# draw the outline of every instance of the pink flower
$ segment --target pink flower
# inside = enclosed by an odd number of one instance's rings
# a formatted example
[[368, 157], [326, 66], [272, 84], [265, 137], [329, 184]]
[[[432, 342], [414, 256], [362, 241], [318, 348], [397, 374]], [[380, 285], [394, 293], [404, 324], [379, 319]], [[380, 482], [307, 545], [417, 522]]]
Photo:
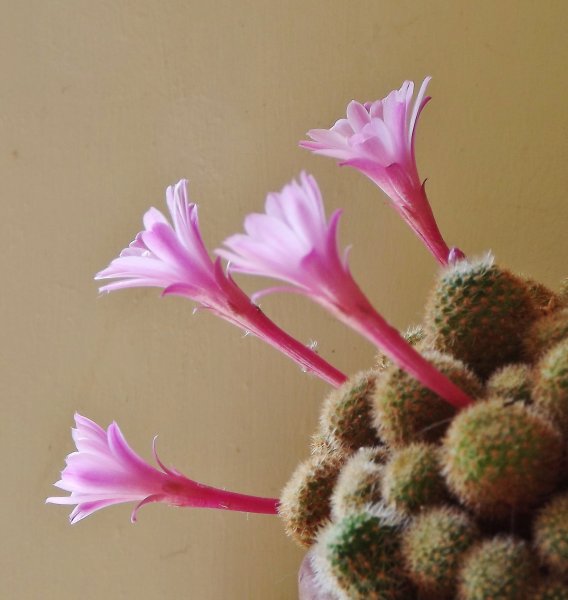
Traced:
[[333, 157], [339, 160], [341, 165], [349, 165], [361, 171], [382, 189], [392, 201], [394, 207], [442, 265], [447, 264], [450, 250], [440, 234], [417, 169], [414, 147], [415, 131], [420, 112], [431, 98], [424, 94], [431, 77], [426, 77], [413, 104], [414, 83], [406, 80], [399, 90], [394, 90], [384, 99], [362, 104], [353, 100], [347, 107], [347, 118], [338, 120], [330, 129], [312, 129], [307, 133], [312, 140], [300, 142], [300, 146], [322, 155]]
[[137, 512], [141, 506], [153, 502], [163, 502], [173, 506], [211, 508], [257, 513], [276, 514], [278, 500], [234, 493], [210, 487], [191, 480], [174, 469], [169, 469], [161, 463], [154, 448], [154, 456], [161, 470], [152, 467], [130, 448], [117, 424], [113, 422], [106, 431], [94, 422], [76, 413], [75, 418], [76, 428], [71, 431], [78, 451], [69, 455], [60, 480], [54, 486], [69, 492], [71, 496], [46, 498], [47, 503], [76, 505], [70, 516], [71, 523], [76, 523], [96, 511], [111, 505], [127, 502], [137, 502], [131, 516], [132, 523], [136, 521]]
[[264, 214], [251, 214], [245, 220], [245, 234], [232, 235], [224, 243], [227, 249], [218, 249], [216, 253], [229, 260], [231, 271], [274, 278], [284, 281], [289, 286], [268, 288], [258, 293], [254, 297], [280, 290], [299, 292], [312, 298], [339, 319], [372, 341], [396, 363], [451, 404], [461, 407], [472, 402], [469, 397], [429, 363], [400, 336], [373, 307], [350, 274], [346, 252], [341, 259], [338, 248], [337, 235], [340, 210], [327, 221], [320, 191], [313, 177], [302, 172], [299, 182], [294, 181], [283, 188], [281, 192], [267, 195]]
[[114, 279], [118, 281], [101, 286], [100, 292], [109, 292], [126, 288], [151, 286], [162, 288], [164, 295], [172, 294], [184, 296], [196, 302], [203, 308], [259, 337], [294, 360], [306, 371], [314, 373], [336, 387], [343, 383], [346, 377], [312, 350], [279, 329], [250, 299], [223, 270], [220, 259], [212, 261], [204, 245], [199, 228], [197, 206], [188, 200], [187, 181], [182, 179], [177, 185], [168, 187], [166, 196], [173, 227], [159, 210], [152, 208], [144, 215], [144, 230], [137, 235], [135, 239], [108, 267], [97, 274], [96, 280]]

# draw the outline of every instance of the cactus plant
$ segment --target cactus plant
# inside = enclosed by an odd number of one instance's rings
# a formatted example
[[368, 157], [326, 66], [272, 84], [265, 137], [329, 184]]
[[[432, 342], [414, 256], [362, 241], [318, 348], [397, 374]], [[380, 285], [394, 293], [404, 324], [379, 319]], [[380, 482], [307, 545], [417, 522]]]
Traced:
[[440, 503], [447, 498], [447, 491], [441, 469], [437, 447], [433, 445], [416, 443], [410, 445], [395, 452], [385, 466], [382, 479], [382, 493], [385, 504], [392, 507], [402, 514], [412, 514], [427, 506]]
[[[415, 441], [433, 442], [438, 440], [443, 434], [455, 412], [454, 407], [426, 388], [404, 370], [393, 365], [387, 369], [378, 382], [373, 400], [374, 422], [380, 437], [385, 443], [395, 448], [399, 448]], [[477, 377], [461, 362], [448, 355], [433, 351], [424, 351], [424, 357], [435, 365], [437, 369], [470, 395], [475, 397], [481, 394], [482, 387]]]
[[428, 337], [438, 350], [452, 354], [469, 366], [482, 377], [486, 378], [497, 368], [511, 362], [516, 362], [521, 358], [522, 342], [526, 331], [538, 315], [526, 283], [520, 278], [494, 264], [492, 256], [488, 255], [475, 261], [462, 260], [444, 270], [440, 276], [429, 299], [425, 324]]
[[476, 404], [457, 415], [449, 428], [443, 444], [443, 454], [444, 470], [448, 486], [461, 502], [482, 514], [490, 516], [505, 516], [514, 511], [523, 511], [535, 505], [553, 489], [559, 479], [563, 453], [563, 441], [558, 431], [549, 421], [520, 404], [510, 404], [497, 397]]
[[453, 507], [440, 507], [429, 509], [416, 517], [403, 535], [403, 554], [409, 576], [419, 590], [421, 597], [441, 600], [453, 597], [457, 583], [458, 568], [465, 554], [480, 535], [478, 528], [470, 516], [463, 511]]
[[535, 545], [543, 561], [556, 573], [568, 574], [568, 493], [564, 493], [554, 497], [540, 512], [534, 524], [534, 535]]

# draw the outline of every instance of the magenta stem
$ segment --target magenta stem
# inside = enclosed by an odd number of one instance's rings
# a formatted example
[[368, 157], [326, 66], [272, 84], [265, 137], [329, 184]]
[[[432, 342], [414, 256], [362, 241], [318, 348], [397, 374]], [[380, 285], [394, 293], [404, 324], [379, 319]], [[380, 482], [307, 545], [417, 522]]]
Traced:
[[468, 406], [474, 401], [447, 377], [439, 371], [408, 343], [372, 306], [353, 281], [354, 287], [359, 293], [358, 299], [351, 293], [349, 305], [342, 305], [339, 311], [336, 306], [325, 303], [327, 308], [331, 310], [338, 318], [372, 342], [396, 364], [429, 389], [458, 409]]
[[237, 493], [224, 490], [201, 484], [197, 484], [199, 491], [199, 499], [196, 500], [195, 495], [191, 493], [191, 501], [188, 505], [193, 507], [217, 509], [260, 514], [277, 514], [278, 510], [279, 500], [275, 498], [267, 498]]
[[342, 373], [311, 349], [282, 330], [263, 313], [261, 309], [251, 304], [249, 313], [239, 315], [239, 321], [252, 333], [289, 357], [301, 366], [304, 371], [313, 373], [331, 385], [337, 388], [347, 380], [346, 375]]

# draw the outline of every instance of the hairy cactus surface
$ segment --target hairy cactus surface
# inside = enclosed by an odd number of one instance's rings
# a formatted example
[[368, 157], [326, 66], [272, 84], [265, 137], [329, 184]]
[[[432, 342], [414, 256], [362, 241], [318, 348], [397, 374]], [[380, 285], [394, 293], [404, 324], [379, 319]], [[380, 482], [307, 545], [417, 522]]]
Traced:
[[[378, 381], [373, 401], [374, 422], [380, 437], [385, 443], [395, 448], [400, 448], [414, 441], [435, 442], [442, 436], [455, 413], [454, 408], [399, 367], [391, 366]], [[461, 362], [448, 355], [433, 351], [426, 351], [423, 356], [437, 367], [440, 371], [472, 397], [476, 397], [481, 394], [482, 387], [477, 377]]]
[[524, 541], [508, 536], [504, 536], [484, 541], [475, 546], [465, 560], [459, 574], [459, 600], [530, 600], [530, 587], [536, 576], [536, 569], [528, 546]]
[[403, 555], [409, 575], [423, 597], [442, 600], [452, 598], [456, 591], [458, 569], [466, 552], [480, 536], [479, 530], [473, 520], [463, 511], [453, 507], [442, 507], [428, 510], [418, 515], [403, 534]]
[[331, 498], [332, 515], [334, 519], [338, 519], [352, 512], [362, 511], [367, 505], [378, 504], [382, 499], [381, 483], [383, 478], [384, 464], [388, 455], [384, 448], [361, 448], [347, 460], [340, 473]]
[[547, 315], [535, 321], [529, 329], [523, 341], [526, 356], [531, 360], [535, 360], [541, 356], [548, 350], [558, 343], [568, 338], [568, 309], [565, 308]]
[[563, 453], [563, 441], [558, 431], [549, 421], [520, 404], [509, 404], [501, 398], [494, 398], [476, 404], [461, 412], [453, 421], [444, 440], [443, 447], [444, 470], [448, 486], [463, 504], [484, 515], [497, 517], [510, 515], [513, 511], [521, 512], [539, 503], [555, 487], [560, 475]]
[[319, 536], [316, 551], [328, 566], [327, 571], [345, 598], [352, 600], [405, 600], [411, 597], [410, 586], [402, 567], [401, 543], [399, 527], [388, 518], [367, 511], [348, 515], [335, 523], [330, 524]]
[[284, 523], [286, 532], [300, 545], [306, 547], [313, 543], [318, 529], [330, 516], [330, 498], [342, 464], [341, 458], [329, 454], [324, 456], [315, 455], [299, 465], [281, 494], [279, 513]]
[[542, 510], [538, 516], [534, 525], [534, 534], [535, 544], [543, 562], [549, 566], [553, 571], [563, 574], [568, 574], [568, 493], [564, 493], [553, 498]]
[[526, 332], [538, 314], [526, 283], [520, 278], [494, 264], [491, 255], [475, 261], [462, 260], [444, 270], [440, 276], [431, 295], [427, 308], [426, 329], [436, 348], [443, 352], [450, 353], [471, 367], [482, 377], [486, 378], [498, 367], [520, 360], [523, 340]]
[[395, 452], [385, 466], [382, 481], [382, 493], [385, 504], [394, 508], [400, 513], [405, 515], [414, 513], [429, 505], [438, 504], [447, 498], [447, 491], [441, 471], [438, 448], [434, 445], [417, 443], [410, 445]]
[[486, 391], [489, 396], [498, 396], [509, 399], [514, 402], [518, 402], [531, 403], [531, 393], [533, 386], [533, 381], [532, 370], [529, 364], [519, 363], [517, 364], [507, 365], [499, 369], [491, 375], [486, 385]]

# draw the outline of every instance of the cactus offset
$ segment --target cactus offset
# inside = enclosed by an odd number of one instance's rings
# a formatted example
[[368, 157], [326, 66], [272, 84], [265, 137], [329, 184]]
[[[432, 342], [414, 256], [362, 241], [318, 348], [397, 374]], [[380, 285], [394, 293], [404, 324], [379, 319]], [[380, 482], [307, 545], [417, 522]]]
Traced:
[[536, 360], [548, 350], [564, 339], [568, 339], [568, 307], [554, 312], [541, 318], [534, 322], [527, 332], [523, 342], [526, 356], [532, 360]]
[[337, 520], [352, 512], [356, 512], [371, 504], [377, 504], [382, 500], [381, 486], [384, 464], [388, 456], [387, 451], [381, 447], [374, 448], [361, 448], [347, 460], [340, 473], [331, 497], [332, 517]]
[[382, 492], [384, 503], [402, 514], [413, 514], [426, 506], [438, 504], [447, 498], [447, 492], [440, 465], [438, 447], [427, 444], [412, 444], [395, 452], [385, 466], [382, 481]]
[[405, 600], [411, 597], [409, 582], [404, 573], [400, 545], [399, 525], [389, 517], [367, 511], [348, 515], [336, 523], [331, 523], [319, 534], [315, 552], [327, 564], [327, 568], [321, 568], [322, 575], [327, 574], [346, 599], [353, 600]]
[[494, 372], [486, 383], [486, 391], [489, 396], [498, 396], [507, 398], [514, 402], [523, 402], [527, 404], [531, 402], [531, 392], [533, 385], [532, 371], [529, 365], [522, 363], [507, 365]]
[[332, 454], [322, 456], [316, 454], [298, 466], [281, 494], [279, 509], [279, 514], [284, 522], [286, 533], [291, 537], [301, 546], [308, 547], [314, 540], [318, 529], [331, 515], [330, 498], [342, 464], [342, 459]]
[[535, 409], [540, 411], [549, 416], [562, 430], [565, 436], [568, 436], [568, 339], [549, 349], [536, 366], [535, 384], [533, 394]]
[[565, 575], [568, 574], [568, 493], [564, 493], [553, 498], [540, 512], [534, 524], [534, 537], [535, 543], [542, 560], [554, 571]]
[[526, 331], [538, 315], [526, 283], [518, 277], [494, 264], [491, 255], [472, 262], [463, 260], [445, 269], [439, 277], [428, 304], [426, 324], [427, 335], [438, 350], [452, 354], [474, 370], [481, 377], [487, 377], [497, 368], [508, 363], [516, 362], [521, 358], [522, 342]]
[[[442, 399], [403, 370], [393, 365], [386, 370], [378, 382], [373, 400], [374, 422], [380, 437], [386, 443], [396, 449], [415, 441], [435, 442], [442, 436], [455, 412], [455, 408]], [[424, 351], [424, 357], [465, 392], [474, 398], [482, 393], [482, 387], [477, 377], [459, 361], [450, 356], [434, 351]]]
[[372, 424], [371, 409], [371, 398], [375, 390], [378, 372], [372, 370], [360, 373], [350, 379], [338, 389], [331, 392], [325, 400], [320, 418], [320, 435], [329, 441], [330, 445], [344, 452], [349, 453], [363, 446], [372, 446], [380, 443]]
[[428, 510], [416, 517], [403, 535], [403, 554], [409, 576], [419, 590], [421, 597], [441, 600], [453, 598], [457, 582], [458, 569], [464, 555], [480, 535], [477, 527], [469, 515], [456, 508], [442, 507]]
[[457, 415], [449, 429], [443, 443], [443, 458], [446, 481], [450, 489], [462, 503], [487, 516], [506, 516], [513, 511], [522, 512], [540, 502], [543, 497], [554, 489], [560, 475], [563, 453], [563, 441], [557, 429], [546, 419], [532, 412], [522, 404], [509, 404], [501, 398], [495, 398], [475, 404]]
[[459, 600], [530, 600], [530, 587], [536, 576], [536, 569], [528, 546], [524, 541], [510, 537], [503, 536], [482, 542], [476, 545], [464, 560], [459, 575]]

